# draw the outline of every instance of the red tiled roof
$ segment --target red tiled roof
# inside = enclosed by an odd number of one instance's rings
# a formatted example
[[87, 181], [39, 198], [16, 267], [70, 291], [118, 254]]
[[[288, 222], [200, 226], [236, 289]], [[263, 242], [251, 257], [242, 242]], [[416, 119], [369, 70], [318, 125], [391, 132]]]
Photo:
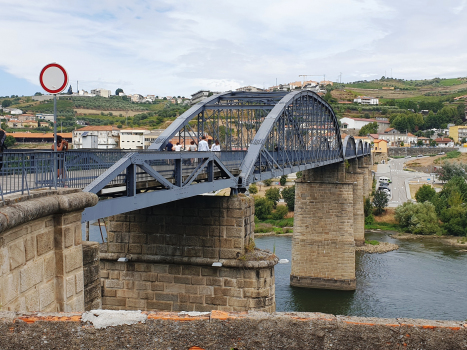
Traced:
[[378, 139], [379, 137], [379, 135], [377, 134], [370, 134], [368, 135], [374, 138], [374, 139]]
[[393, 128], [388, 128], [384, 130], [384, 133], [387, 133], [395, 129]]
[[445, 143], [452, 142], [452, 140], [448, 138], [438, 138], [434, 140], [434, 141], [438, 143], [442, 142], [440, 143]]
[[374, 122], [387, 124], [391, 124], [390, 123], [389, 121], [385, 121], [373, 119], [359, 118], [348, 118], [356, 121], [361, 121]]
[[104, 126], [88, 126], [81, 128], [75, 131], [109, 131], [120, 130], [115, 126], [106, 125]]

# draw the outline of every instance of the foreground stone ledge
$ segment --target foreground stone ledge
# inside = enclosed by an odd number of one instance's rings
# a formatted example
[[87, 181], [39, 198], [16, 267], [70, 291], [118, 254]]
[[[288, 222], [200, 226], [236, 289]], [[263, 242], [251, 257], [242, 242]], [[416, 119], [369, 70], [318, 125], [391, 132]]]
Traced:
[[[271, 314], [255, 312], [233, 313], [214, 311], [207, 313], [182, 313], [154, 312], [144, 313], [131, 311], [127, 313], [139, 313], [144, 322], [98, 329], [90, 322], [83, 322], [82, 318], [94, 317], [99, 311], [86, 314], [75, 313], [27, 314], [8, 312], [0, 312], [0, 324], [2, 335], [0, 342], [0, 349], [37, 349], [41, 348], [70, 349], [121, 349], [125, 348], [140, 349], [207, 349], [344, 349], [467, 349], [467, 323], [459, 321], [439, 321], [408, 319], [387, 319], [338, 316], [316, 313], [277, 313]], [[114, 318], [124, 318], [125, 310]]]

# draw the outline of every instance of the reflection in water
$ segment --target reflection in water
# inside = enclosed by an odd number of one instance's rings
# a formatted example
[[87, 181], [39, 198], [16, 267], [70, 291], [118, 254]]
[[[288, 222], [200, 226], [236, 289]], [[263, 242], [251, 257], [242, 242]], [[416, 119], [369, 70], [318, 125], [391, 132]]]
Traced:
[[[399, 250], [383, 254], [368, 254], [357, 252], [356, 259], [357, 290], [353, 292], [343, 291], [317, 290], [290, 287], [289, 282], [291, 263], [276, 265], [275, 271], [276, 291], [276, 311], [303, 311], [372, 317], [402, 317], [463, 320], [467, 318], [467, 305], [464, 301], [464, 296], [467, 285], [467, 278], [465, 274], [465, 268], [467, 261], [467, 254], [453, 248], [441, 245], [433, 241], [401, 241], [393, 239], [384, 233], [372, 233], [366, 235], [366, 239], [373, 239], [399, 244]], [[280, 258], [287, 258], [291, 262], [291, 237], [256, 237], [256, 244], [258, 248], [273, 250], [275, 245], [276, 255]]]

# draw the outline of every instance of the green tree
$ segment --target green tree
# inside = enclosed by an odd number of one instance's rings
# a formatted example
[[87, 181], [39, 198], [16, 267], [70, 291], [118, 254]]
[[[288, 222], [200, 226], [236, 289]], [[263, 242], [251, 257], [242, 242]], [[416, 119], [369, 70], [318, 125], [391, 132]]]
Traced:
[[422, 203], [426, 201], [431, 201], [437, 192], [430, 186], [432, 185], [424, 184], [417, 191], [415, 195], [417, 202]]
[[388, 195], [383, 191], [376, 191], [376, 192], [373, 198], [373, 206], [374, 206], [376, 210], [376, 214], [378, 215], [382, 214], [389, 201]]
[[440, 169], [439, 167], [436, 172], [438, 177], [440, 181], [446, 182], [450, 181], [452, 178], [457, 177], [461, 177], [467, 179], [467, 164], [459, 164], [445, 161]]
[[118, 96], [119, 96], [119, 93], [123, 93], [124, 92], [122, 88], [118, 88], [117, 90], [116, 88], [115, 95]]
[[430, 139], [429, 143], [430, 147], [436, 147], [437, 144], [436, 141], [435, 141], [432, 139]]
[[417, 144], [419, 147], [423, 146], [423, 141], [422, 140], [418, 140], [417, 143]]
[[465, 137], [461, 139], [461, 143], [463, 144], [467, 142], [466, 138]]
[[279, 200], [281, 196], [280, 192], [278, 188], [269, 188], [266, 192], [265, 194], [266, 198], [273, 202], [273, 205], [274, 209], [275, 209]]
[[407, 202], [397, 208], [395, 212], [395, 218], [403, 228], [405, 228], [410, 232], [416, 234], [422, 234], [426, 235], [431, 234], [440, 234], [441, 230], [436, 213], [434, 205], [427, 201], [422, 203], [417, 203]]
[[44, 95], [40, 92], [37, 92], [33, 95], [36, 96], [41, 96]]
[[294, 211], [295, 195], [295, 185], [292, 186], [288, 187], [287, 187], [282, 190], [282, 196], [287, 206], [290, 211]]
[[359, 136], [364, 136], [370, 134], [376, 134], [378, 130], [378, 126], [377, 122], [375, 122], [367, 124], [361, 128], [359, 132]]
[[255, 196], [255, 216], [260, 220], [265, 220], [271, 215], [273, 207], [273, 202], [268, 199], [264, 197]]
[[12, 105], [12, 101], [10, 100], [3, 100], [1, 106], [4, 108], [6, 108]]
[[287, 179], [287, 175], [282, 175], [280, 179], [280, 184], [281, 186], [285, 186]]
[[13, 136], [9, 135], [7, 136], [6, 137], [4, 143], [6, 147], [10, 147], [14, 145], [16, 142], [16, 140]]
[[298, 171], [296, 174], [297, 179], [298, 179], [302, 178], [303, 174], [303, 172], [302, 171]]
[[272, 182], [272, 181], [271, 179], [267, 179], [262, 181], [265, 186], [271, 186]]
[[249, 193], [254, 195], [255, 194], [259, 193], [258, 192], [258, 188], [256, 184], [254, 183], [250, 185], [249, 188]]
[[272, 218], [275, 220], [280, 220], [284, 218], [288, 213], [288, 207], [283, 205], [279, 205], [276, 209], [272, 214]]

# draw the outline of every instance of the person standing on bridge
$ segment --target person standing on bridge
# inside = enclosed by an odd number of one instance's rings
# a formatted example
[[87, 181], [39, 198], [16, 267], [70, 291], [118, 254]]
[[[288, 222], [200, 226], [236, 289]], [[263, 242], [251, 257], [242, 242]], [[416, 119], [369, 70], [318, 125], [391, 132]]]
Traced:
[[[65, 179], [66, 178], [66, 174], [64, 172], [64, 166], [65, 158], [64, 160], [65, 155], [59, 153], [58, 156], [58, 169], [57, 178], [63, 177], [61, 178]], [[61, 135], [57, 135], [57, 152], [67, 151], [68, 149], [68, 142], [64, 139], [63, 139]], [[54, 150], [54, 145], [52, 145], [52, 150]]]
[[199, 142], [198, 151], [201, 152], [205, 151], [209, 151], [209, 146], [207, 141], [206, 140], [206, 136], [203, 135], [201, 141]]
[[216, 143], [212, 145], [211, 150], [213, 152], [220, 152], [221, 150], [219, 140], [216, 139], [215, 142]]
[[5, 145], [6, 136], [6, 132], [2, 129], [0, 127], [0, 170], [2, 169], [3, 165], [3, 153], [4, 149], [8, 149], [7, 148]]

